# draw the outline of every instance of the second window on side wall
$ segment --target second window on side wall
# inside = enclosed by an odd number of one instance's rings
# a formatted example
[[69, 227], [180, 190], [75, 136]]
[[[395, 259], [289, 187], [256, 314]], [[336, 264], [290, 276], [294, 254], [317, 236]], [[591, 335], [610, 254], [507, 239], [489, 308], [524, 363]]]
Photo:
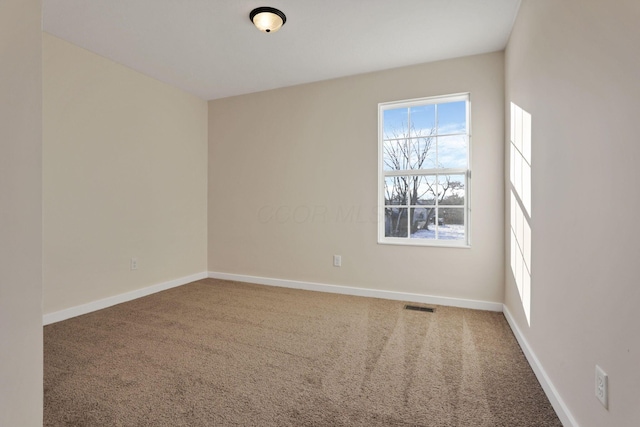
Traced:
[[380, 220], [378, 236], [379, 243], [450, 246], [469, 246], [469, 184], [470, 172], [469, 149], [470, 145], [469, 94], [446, 96], [379, 104], [379, 178]]

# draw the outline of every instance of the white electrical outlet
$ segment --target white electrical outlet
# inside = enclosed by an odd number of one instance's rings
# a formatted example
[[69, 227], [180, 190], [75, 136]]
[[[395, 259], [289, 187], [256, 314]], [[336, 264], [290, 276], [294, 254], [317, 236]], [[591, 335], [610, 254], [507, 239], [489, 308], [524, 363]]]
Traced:
[[608, 375], [596, 364], [595, 387], [595, 392], [596, 396], [600, 401], [604, 407], [608, 409]]
[[130, 267], [131, 270], [137, 270], [138, 268], [138, 262], [137, 258], [131, 258]]
[[341, 255], [334, 255], [333, 258], [333, 266], [336, 267], [341, 267]]

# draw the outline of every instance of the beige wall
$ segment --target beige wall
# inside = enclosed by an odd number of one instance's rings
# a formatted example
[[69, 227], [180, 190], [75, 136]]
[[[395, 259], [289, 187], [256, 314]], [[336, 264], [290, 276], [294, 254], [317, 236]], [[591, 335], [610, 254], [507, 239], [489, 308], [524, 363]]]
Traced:
[[[44, 270], [44, 313], [50, 313], [182, 277], [206, 271], [207, 103], [202, 100], [49, 35], [43, 34], [43, 78], [44, 148], [43, 152]], [[130, 271], [130, 260], [137, 256], [139, 267], [138, 271]]]
[[[504, 286], [503, 259], [503, 186], [504, 66], [502, 53], [494, 53], [315, 83], [218, 100], [209, 102], [209, 271], [218, 272], [469, 299], [502, 302]], [[377, 201], [377, 104], [383, 102], [462, 92], [471, 91], [473, 138], [472, 249], [377, 245], [376, 205]], [[332, 254], [342, 255], [343, 266], [339, 269], [332, 266]]]
[[[506, 102], [514, 102], [531, 114], [533, 139], [532, 294], [531, 327], [527, 325], [510, 269], [507, 264], [506, 304], [557, 390], [581, 427], [617, 426], [628, 427], [640, 425], [640, 310], [639, 261], [640, 257], [638, 214], [640, 194], [636, 187], [640, 177], [639, 168], [638, 118], [640, 114], [640, 25], [640, 4], [635, 0], [608, 1], [602, 0], [524, 0], [506, 54]], [[604, 409], [594, 395], [594, 371], [597, 363], [609, 374], [610, 396], [609, 410]]]
[[42, 426], [42, 238], [42, 191], [41, 158], [42, 154], [41, 63], [41, 2], [37, 0], [7, 0], [0, 3], [0, 50], [2, 61], [0, 68], [0, 426], [20, 426], [29, 427]]

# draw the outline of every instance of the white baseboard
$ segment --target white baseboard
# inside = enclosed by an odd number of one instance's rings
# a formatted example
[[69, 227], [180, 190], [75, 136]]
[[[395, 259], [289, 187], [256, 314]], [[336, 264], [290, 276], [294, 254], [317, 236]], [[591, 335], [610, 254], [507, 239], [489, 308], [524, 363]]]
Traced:
[[579, 427], [579, 425], [571, 413], [553, 384], [524, 336], [512, 316], [506, 304], [503, 308], [503, 313], [527, 359], [550, 402], [564, 427]]
[[109, 307], [118, 304], [129, 301], [168, 289], [176, 287], [195, 281], [209, 277], [206, 272], [202, 272], [143, 288], [88, 303], [66, 309], [43, 315], [43, 325], [47, 325]]
[[251, 283], [272, 286], [307, 290], [348, 295], [369, 297], [420, 303], [493, 311], [501, 312], [504, 304], [495, 302], [462, 299], [447, 297], [442, 297], [418, 294], [344, 286], [289, 280], [242, 275], [209, 271], [209, 277], [219, 279]]

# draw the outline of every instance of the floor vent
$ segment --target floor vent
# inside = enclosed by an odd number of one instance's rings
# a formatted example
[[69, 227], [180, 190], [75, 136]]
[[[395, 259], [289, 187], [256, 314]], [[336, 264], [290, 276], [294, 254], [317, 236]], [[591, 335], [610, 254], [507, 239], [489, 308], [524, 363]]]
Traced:
[[433, 313], [435, 310], [434, 308], [428, 307], [419, 306], [411, 305], [405, 305], [404, 308], [408, 310], [418, 311], [427, 312]]

